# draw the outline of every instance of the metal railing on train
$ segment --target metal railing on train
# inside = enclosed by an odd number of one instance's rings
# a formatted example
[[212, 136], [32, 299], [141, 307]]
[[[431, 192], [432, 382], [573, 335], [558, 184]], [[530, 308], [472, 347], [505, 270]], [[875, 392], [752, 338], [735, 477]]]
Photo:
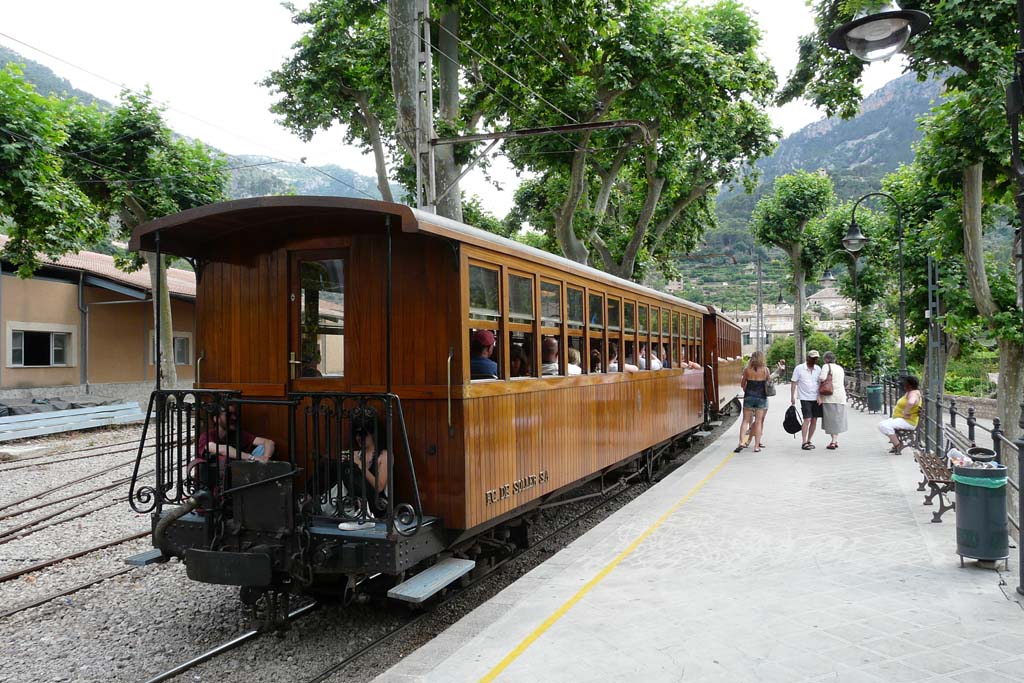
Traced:
[[[384, 393], [294, 393], [283, 399], [244, 399], [238, 392], [221, 390], [160, 390], [151, 394], [130, 488], [130, 503], [136, 512], [160, 514], [164, 505], [182, 505], [200, 489], [210, 491], [217, 501], [215, 513], [225, 511], [228, 498], [246, 489], [284, 479], [296, 479], [295, 493], [301, 520], [324, 517], [361, 525], [384, 521], [389, 539], [395, 534], [409, 537], [417, 532], [423, 521], [422, 505], [401, 400], [397, 395]], [[246, 429], [245, 406], [261, 406], [286, 412], [288, 471], [232, 489], [229, 462], [243, 457], [243, 433], [249, 431], [260, 437], [259, 429]], [[152, 428], [156, 436], [152, 449], [155, 482], [145, 486], [139, 473], [147, 451], [145, 442]], [[234, 439], [221, 454], [210, 454], [206, 446], [218, 433], [220, 419], [228, 421], [223, 427]], [[401, 455], [401, 482], [396, 481], [396, 457]], [[411, 497], [411, 503], [396, 502], [399, 491]]]

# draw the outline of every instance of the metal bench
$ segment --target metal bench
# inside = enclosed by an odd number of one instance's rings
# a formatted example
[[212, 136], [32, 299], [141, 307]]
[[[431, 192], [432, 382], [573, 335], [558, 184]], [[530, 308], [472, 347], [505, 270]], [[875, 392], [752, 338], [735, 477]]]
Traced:
[[916, 428], [911, 430], [901, 429], [896, 429], [895, 434], [899, 442], [901, 449], [906, 448], [920, 448], [919, 428]]
[[923, 505], [932, 505], [935, 497], [939, 498], [939, 509], [933, 513], [932, 523], [941, 523], [943, 514], [947, 511], [955, 508], [955, 502], [948, 501], [948, 494], [954, 491], [954, 483], [951, 478], [951, 472], [944, 457], [917, 450], [914, 456], [925, 478], [918, 487], [918, 491], [925, 491], [926, 487], [930, 489], [924, 499]]

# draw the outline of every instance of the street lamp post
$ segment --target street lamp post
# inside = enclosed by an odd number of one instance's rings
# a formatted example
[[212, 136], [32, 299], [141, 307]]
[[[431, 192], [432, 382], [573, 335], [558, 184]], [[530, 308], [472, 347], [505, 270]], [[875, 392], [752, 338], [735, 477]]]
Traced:
[[895, 206], [897, 214], [898, 255], [899, 263], [899, 324], [900, 346], [900, 376], [907, 376], [906, 349], [905, 311], [904, 274], [903, 239], [902, 216], [902, 207], [895, 198], [884, 192], [873, 192], [864, 195], [855, 202], [851, 214], [851, 222], [848, 234], [844, 241], [844, 245], [851, 234], [860, 233], [856, 220], [856, 211], [860, 204], [865, 200], [872, 197], [882, 197], [887, 199]]
[[[860, 252], [869, 240], [856, 226], [852, 225], [846, 237], [842, 240], [844, 248], [840, 250], [835, 250], [826, 256], [826, 263], [836, 254], [842, 253], [851, 258], [855, 309], [854, 313], [855, 327], [855, 388], [858, 395], [862, 389], [862, 364], [859, 301], [858, 275], [857, 268]], [[820, 281], [825, 284], [834, 284], [836, 279], [830, 268], [827, 268]]]

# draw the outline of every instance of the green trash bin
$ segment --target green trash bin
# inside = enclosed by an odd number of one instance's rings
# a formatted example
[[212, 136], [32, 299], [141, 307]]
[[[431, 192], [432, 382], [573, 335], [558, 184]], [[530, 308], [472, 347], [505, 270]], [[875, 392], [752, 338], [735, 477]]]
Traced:
[[869, 384], [866, 388], [866, 394], [868, 409], [869, 413], [882, 412], [883, 403], [882, 388], [882, 384]]
[[1007, 471], [1004, 466], [996, 468], [955, 467], [952, 478], [955, 485], [955, 496], [957, 551], [962, 563], [964, 557], [988, 561], [1008, 559], [1008, 528], [1006, 498]]

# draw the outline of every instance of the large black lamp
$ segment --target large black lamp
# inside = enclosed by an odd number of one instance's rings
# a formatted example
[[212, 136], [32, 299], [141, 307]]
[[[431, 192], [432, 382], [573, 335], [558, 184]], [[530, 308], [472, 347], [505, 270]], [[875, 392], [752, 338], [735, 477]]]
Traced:
[[885, 60], [900, 52], [910, 38], [929, 26], [931, 22], [929, 15], [919, 10], [902, 10], [896, 2], [882, 4], [879, 11], [861, 10], [851, 21], [844, 24], [831, 33], [828, 38], [828, 44], [833, 48], [850, 52], [862, 61], [872, 62]]
[[848, 229], [847, 235], [842, 239], [842, 243], [845, 250], [855, 257], [865, 247], [869, 240], [861, 231], [855, 220], [852, 220]]

